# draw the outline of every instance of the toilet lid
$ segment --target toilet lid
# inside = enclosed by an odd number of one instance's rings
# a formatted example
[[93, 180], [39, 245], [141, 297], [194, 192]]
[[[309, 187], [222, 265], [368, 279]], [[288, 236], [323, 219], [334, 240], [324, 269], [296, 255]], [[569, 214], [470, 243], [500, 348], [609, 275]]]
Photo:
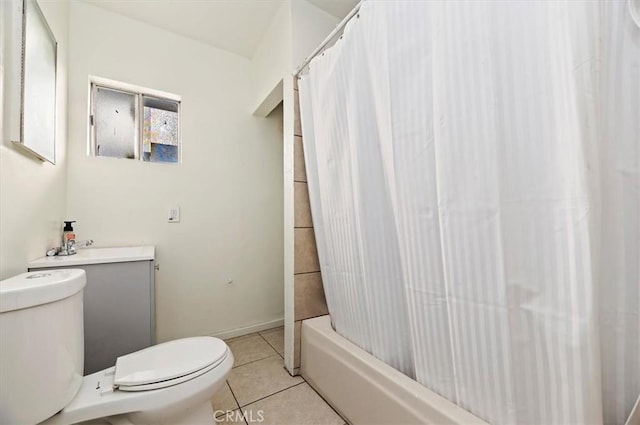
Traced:
[[120, 387], [127, 387], [144, 386], [150, 389], [148, 384], [163, 382], [167, 385], [173, 385], [172, 380], [193, 374], [204, 369], [209, 369], [226, 357], [228, 348], [222, 340], [212, 337], [190, 337], [162, 343], [118, 358], [116, 362], [114, 385]]

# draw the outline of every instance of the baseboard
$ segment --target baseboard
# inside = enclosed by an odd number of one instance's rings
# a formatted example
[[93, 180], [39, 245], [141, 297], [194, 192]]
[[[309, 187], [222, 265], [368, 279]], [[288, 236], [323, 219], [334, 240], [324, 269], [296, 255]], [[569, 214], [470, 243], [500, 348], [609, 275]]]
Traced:
[[270, 321], [230, 330], [217, 333], [210, 335], [222, 339], [227, 339], [241, 336], [257, 332], [279, 327], [283, 326], [284, 322], [284, 318]]

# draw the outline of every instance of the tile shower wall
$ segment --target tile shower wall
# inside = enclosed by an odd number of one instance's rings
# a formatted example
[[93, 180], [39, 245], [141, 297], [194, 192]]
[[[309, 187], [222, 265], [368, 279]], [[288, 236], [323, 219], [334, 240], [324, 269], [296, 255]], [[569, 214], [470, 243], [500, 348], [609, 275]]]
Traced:
[[310, 318], [328, 314], [320, 270], [310, 206], [305, 167], [297, 85], [297, 80], [294, 79], [294, 215], [294, 316], [295, 323], [294, 330], [294, 367], [296, 372], [300, 366], [300, 343], [301, 321]]

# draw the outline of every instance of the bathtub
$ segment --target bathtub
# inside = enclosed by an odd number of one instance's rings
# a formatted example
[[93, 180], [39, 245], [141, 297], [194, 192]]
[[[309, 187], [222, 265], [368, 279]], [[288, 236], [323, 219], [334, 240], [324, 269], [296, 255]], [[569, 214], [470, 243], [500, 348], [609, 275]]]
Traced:
[[329, 315], [302, 321], [301, 342], [301, 374], [318, 393], [339, 413], [353, 425], [400, 424], [489, 424], [382, 362], [339, 335], [331, 328]]

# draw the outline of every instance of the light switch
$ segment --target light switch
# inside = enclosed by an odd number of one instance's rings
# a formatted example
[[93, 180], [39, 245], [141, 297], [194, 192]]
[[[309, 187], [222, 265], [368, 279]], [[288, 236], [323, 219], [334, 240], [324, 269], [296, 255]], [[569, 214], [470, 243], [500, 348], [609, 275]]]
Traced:
[[175, 206], [168, 209], [168, 222], [171, 223], [179, 223], [180, 221], [180, 210], [179, 206]]

